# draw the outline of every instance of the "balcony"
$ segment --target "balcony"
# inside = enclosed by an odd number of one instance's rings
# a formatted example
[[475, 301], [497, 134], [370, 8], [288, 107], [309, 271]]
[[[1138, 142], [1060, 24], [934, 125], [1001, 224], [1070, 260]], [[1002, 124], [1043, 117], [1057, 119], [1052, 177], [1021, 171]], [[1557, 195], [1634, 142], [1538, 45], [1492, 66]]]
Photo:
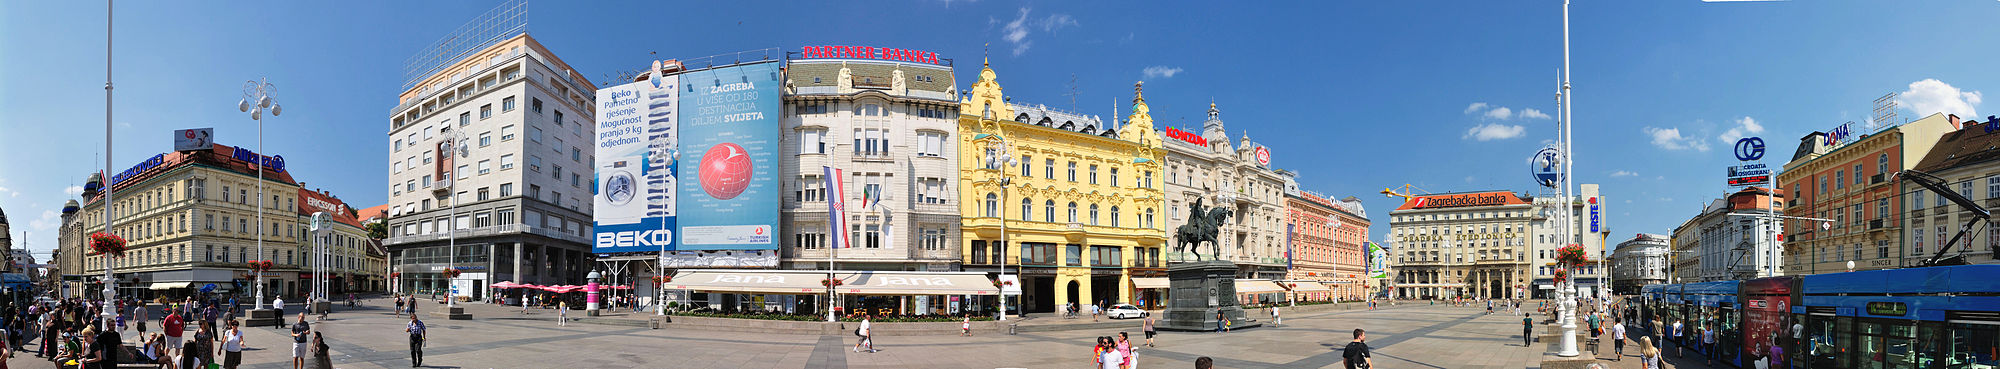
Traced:
[[1885, 226], [1885, 220], [1881, 219], [1875, 219], [1869, 221], [1868, 226], [1869, 231], [1878, 231], [1882, 230]]
[[997, 239], [1001, 236], [1004, 220], [996, 217], [977, 217], [975, 218], [965, 218], [968, 222], [967, 226], [976, 232], [980, 238], [991, 239]]
[[1082, 223], [1071, 222], [1066, 225], [1063, 232], [1067, 240], [1071, 242], [1079, 242], [1083, 240], [1086, 234], [1084, 226]]
[[434, 194], [443, 195], [448, 195], [451, 191], [451, 187], [453, 184], [452, 179], [446, 178], [432, 182], [430, 188]]
[[1879, 173], [1870, 177], [1870, 181], [1869, 183], [1872, 187], [1872, 185], [1881, 184], [1885, 182], [1885, 178], [1884, 174], [1879, 174]]

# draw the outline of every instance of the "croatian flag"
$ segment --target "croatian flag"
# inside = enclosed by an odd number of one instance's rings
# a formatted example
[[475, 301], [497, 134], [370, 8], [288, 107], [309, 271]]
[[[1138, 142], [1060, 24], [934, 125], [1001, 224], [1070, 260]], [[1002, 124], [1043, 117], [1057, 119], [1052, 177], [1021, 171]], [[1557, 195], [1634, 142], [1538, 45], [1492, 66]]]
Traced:
[[841, 180], [843, 171], [829, 166], [823, 166], [825, 174], [825, 186], [829, 207], [828, 218], [830, 244], [830, 248], [845, 248], [850, 247], [847, 231], [846, 217], [844, 211], [844, 186]]

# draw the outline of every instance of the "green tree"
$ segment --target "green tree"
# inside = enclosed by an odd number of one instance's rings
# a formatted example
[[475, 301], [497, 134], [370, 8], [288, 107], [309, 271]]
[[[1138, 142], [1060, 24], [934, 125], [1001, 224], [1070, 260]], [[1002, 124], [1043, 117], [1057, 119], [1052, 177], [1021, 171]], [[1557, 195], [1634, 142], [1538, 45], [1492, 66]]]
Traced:
[[365, 227], [368, 233], [368, 237], [375, 240], [381, 240], [387, 238], [388, 231], [386, 221], [377, 221], [365, 224]]

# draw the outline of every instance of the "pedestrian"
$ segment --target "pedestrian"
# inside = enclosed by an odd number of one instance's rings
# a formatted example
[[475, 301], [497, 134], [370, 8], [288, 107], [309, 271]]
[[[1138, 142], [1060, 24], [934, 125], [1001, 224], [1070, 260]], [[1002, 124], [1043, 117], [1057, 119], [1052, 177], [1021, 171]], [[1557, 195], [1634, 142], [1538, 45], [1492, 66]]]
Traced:
[[963, 318], [961, 327], [962, 331], [962, 336], [971, 336], [971, 328], [969, 314]]
[[166, 338], [166, 347], [175, 351], [174, 355], [185, 355], [185, 353], [178, 352], [179, 348], [183, 346], [182, 339], [186, 326], [184, 318], [182, 317], [178, 308], [171, 308], [162, 325]]
[[275, 312], [274, 316], [279, 319], [274, 324], [274, 328], [282, 330], [286, 328], [282, 321], [282, 317], [285, 316], [284, 311], [284, 300], [280, 297], [274, 297], [273, 306]]
[[558, 302], [557, 312], [558, 316], [557, 318], [558, 322], [558, 326], [567, 326], [568, 317], [567, 316], [568, 310], [567, 302]]
[[293, 369], [303, 369], [306, 363], [305, 359], [309, 354], [309, 349], [308, 345], [311, 332], [311, 326], [306, 320], [307, 314], [302, 312], [297, 315], [297, 323], [291, 326], [291, 330], [290, 334], [293, 340], [292, 355]]
[[1145, 337], [1147, 347], [1155, 347], [1154, 342], [1154, 338], [1156, 334], [1155, 326], [1156, 324], [1155, 318], [1147, 315], [1142, 326], [1143, 333]]
[[1624, 342], [1626, 338], [1626, 330], [1624, 325], [1622, 324], [1623, 318], [1616, 318], [1610, 327], [1611, 339], [1613, 340], [1614, 352], [1614, 356], [1613, 361], [1622, 361]]
[[148, 329], [146, 323], [149, 318], [143, 301], [135, 304], [134, 308], [131, 311], [137, 332], [142, 333], [146, 333]]
[[1523, 328], [1522, 335], [1524, 348], [1530, 346], [1532, 342], [1533, 321], [1532, 317], [1523, 316]]
[[1769, 348], [1769, 366], [1772, 368], [1784, 368], [1784, 351], [1779, 344], [1777, 337], [1771, 337]]
[[1105, 336], [1098, 337], [1098, 344], [1094, 349], [1093, 356], [1096, 356], [1097, 367], [1103, 369], [1119, 369], [1124, 360], [1120, 351], [1116, 349], [1115, 343], [1111, 337]]
[[1650, 337], [1641, 337], [1639, 340], [1639, 355], [1642, 367], [1641, 369], [1660, 369], [1662, 360], [1660, 350], [1654, 346]]
[[1126, 332], [1120, 332], [1115, 343], [1115, 348], [1120, 354], [1121, 361], [1118, 368], [1130, 368], [1134, 365], [1134, 361], [1132, 353], [1132, 345]]
[[1213, 369], [1213, 360], [1209, 357], [1203, 356], [1197, 358], [1194, 363], [1196, 369]]
[[1684, 346], [1686, 345], [1683, 323], [1681, 320], [1675, 320], [1671, 327], [1671, 334], [1672, 338], [1667, 341], [1674, 345], [1677, 356], [1677, 358], [1684, 358]]
[[1094, 322], [1098, 321], [1098, 316], [1101, 311], [1101, 304], [1093, 304], [1089, 306], [1089, 312]]
[[244, 336], [238, 321], [232, 318], [226, 321], [227, 329], [223, 334], [223, 343], [221, 346], [223, 359], [221, 367], [225, 369], [235, 369], [241, 365]]
[[406, 331], [409, 335], [410, 348], [412, 363], [411, 367], [418, 367], [422, 365], [423, 359], [423, 353], [422, 349], [427, 340], [427, 336], [425, 326], [415, 314], [409, 315], [410, 321], [406, 327]]
[[1715, 334], [1712, 323], [1702, 326], [1702, 347], [1706, 354], [1706, 363], [1712, 366], [1715, 359], [1718, 356], [1715, 347]]
[[864, 349], [871, 353], [879, 351], [872, 348], [871, 316], [865, 313], [857, 330], [857, 335], [860, 337], [853, 349], [854, 352], [860, 352]]
[[1280, 310], [1277, 306], [1273, 306], [1269, 308], [1272, 319], [1274, 328], [1275, 327], [1282, 324], [1282, 319], [1280, 315]]
[[1352, 332], [1353, 337], [1352, 341], [1344, 347], [1342, 355], [1344, 366], [1348, 369], [1367, 369], [1372, 367], [1372, 361], [1368, 346], [1365, 342], [1365, 330], [1358, 328]]
[[1216, 315], [1217, 327], [1216, 329], [1218, 333], [1227, 333], [1227, 319], [1222, 310], [1219, 307], [1216, 311]]
[[[404, 297], [397, 295], [395, 299], [395, 308], [394, 315], [400, 317], [402, 314], [405, 302]], [[524, 314], [525, 312], [525, 302], [524, 304]]]
[[[92, 366], [100, 368], [115, 368], [118, 362], [118, 357], [123, 345], [121, 335], [112, 327], [104, 327], [108, 329], [100, 329], [95, 332], [95, 340], [91, 345], [89, 350], [93, 356]], [[116, 309], [115, 305], [112, 309]]]
[[313, 332], [310, 346], [312, 354], [313, 369], [333, 369], [333, 365], [330, 356], [329, 347], [325, 343], [321, 332]]

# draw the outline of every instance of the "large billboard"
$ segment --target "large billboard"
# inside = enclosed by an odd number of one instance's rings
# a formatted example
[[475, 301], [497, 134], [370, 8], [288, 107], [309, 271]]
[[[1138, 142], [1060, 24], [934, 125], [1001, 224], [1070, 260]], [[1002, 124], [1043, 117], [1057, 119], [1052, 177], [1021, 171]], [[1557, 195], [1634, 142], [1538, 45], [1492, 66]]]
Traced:
[[1369, 277], [1378, 279], [1387, 278], [1387, 262], [1388, 258], [1387, 251], [1378, 244], [1371, 242], [1366, 242], [1364, 245], [1368, 260], [1366, 273]]
[[681, 114], [679, 123], [681, 163], [677, 170], [679, 181], [677, 195], [679, 220], [678, 243], [681, 250], [774, 250], [781, 192], [777, 170], [780, 133], [780, 64], [774, 61], [694, 71], [681, 74]]
[[676, 231], [676, 151], [678, 138], [679, 98], [682, 94], [678, 76], [656, 76], [647, 80], [598, 90], [597, 97], [595, 175], [593, 181], [595, 232], [594, 253], [608, 253], [677, 250], [673, 236]]

